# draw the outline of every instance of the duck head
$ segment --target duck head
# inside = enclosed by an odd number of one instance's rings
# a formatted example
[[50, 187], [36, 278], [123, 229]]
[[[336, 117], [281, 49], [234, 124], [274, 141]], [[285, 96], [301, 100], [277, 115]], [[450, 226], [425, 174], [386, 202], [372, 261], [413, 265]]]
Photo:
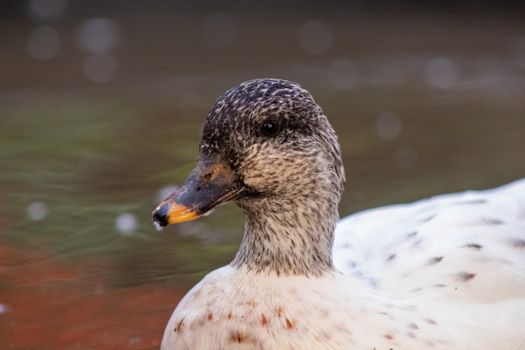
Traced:
[[256, 79], [241, 84], [229, 90], [215, 102], [206, 119], [199, 148], [199, 157], [196, 166], [184, 183], [153, 211], [153, 222], [161, 226], [192, 220], [206, 214], [218, 205], [234, 200], [245, 213], [247, 218], [244, 242], [249, 235], [270, 237], [270, 242], [262, 242], [254, 237], [260, 243], [275, 244], [275, 239], [282, 241], [284, 236], [297, 240], [306, 246], [310, 235], [314, 243], [325, 240], [331, 250], [333, 228], [338, 217], [337, 208], [343, 188], [344, 171], [338, 142], [334, 131], [323, 112], [308, 91], [293, 82], [277, 79]]

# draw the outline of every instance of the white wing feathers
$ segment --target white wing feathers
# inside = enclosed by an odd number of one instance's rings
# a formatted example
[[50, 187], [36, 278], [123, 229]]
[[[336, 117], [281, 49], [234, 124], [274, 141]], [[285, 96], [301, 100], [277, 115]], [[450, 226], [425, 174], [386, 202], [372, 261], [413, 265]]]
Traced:
[[426, 294], [451, 298], [485, 301], [496, 301], [514, 297], [525, 297], [525, 179], [495, 189], [442, 195], [408, 204], [398, 205], [368, 210], [347, 217], [339, 222], [335, 232], [334, 259], [336, 267], [344, 273], [366, 280], [373, 288], [402, 296]]

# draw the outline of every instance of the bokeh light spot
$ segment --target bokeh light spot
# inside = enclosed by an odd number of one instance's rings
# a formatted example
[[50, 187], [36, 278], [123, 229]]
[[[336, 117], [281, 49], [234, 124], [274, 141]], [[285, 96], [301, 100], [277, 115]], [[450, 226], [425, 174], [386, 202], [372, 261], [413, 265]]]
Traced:
[[390, 112], [384, 112], [380, 113], [375, 122], [375, 129], [378, 136], [384, 139], [396, 139], [400, 134], [402, 130], [402, 125], [400, 119], [394, 114]]
[[83, 22], [78, 32], [77, 40], [80, 48], [89, 53], [104, 53], [114, 48], [118, 42], [119, 38], [119, 32], [116, 24], [112, 19], [106, 18], [92, 18]]
[[68, 2], [68, 0], [31, 0], [29, 3], [29, 8], [31, 13], [35, 16], [44, 19], [48, 19], [60, 17], [66, 10]]
[[55, 57], [59, 51], [60, 47], [60, 38], [58, 32], [54, 29], [48, 26], [40, 26], [33, 31], [28, 38], [26, 44], [26, 50], [33, 58], [41, 60], [46, 60], [51, 59]]
[[0, 303], [0, 314], [4, 314], [10, 311], [10, 307], [2, 303]]
[[134, 214], [130, 213], [123, 213], [116, 218], [115, 223], [116, 228], [118, 232], [124, 235], [129, 235], [133, 233], [136, 229], [137, 227], [137, 220]]
[[431, 87], [441, 89], [445, 89], [450, 88], [457, 84], [459, 78], [458, 69], [455, 63], [449, 58], [439, 57], [431, 60], [425, 65], [425, 69], [424, 76], [426, 81]]
[[35, 221], [40, 221], [46, 218], [48, 214], [48, 208], [46, 204], [42, 202], [38, 201], [36, 201], [32, 203], [26, 208], [26, 213], [29, 219]]

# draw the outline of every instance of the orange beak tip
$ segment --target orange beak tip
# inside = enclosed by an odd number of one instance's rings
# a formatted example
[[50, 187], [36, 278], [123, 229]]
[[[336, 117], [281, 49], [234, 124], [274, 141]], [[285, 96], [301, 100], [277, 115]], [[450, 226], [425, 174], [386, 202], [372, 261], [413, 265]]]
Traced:
[[173, 204], [170, 209], [168, 215], [168, 224], [175, 224], [193, 220], [197, 219], [200, 216], [194, 211], [192, 209], [182, 205]]

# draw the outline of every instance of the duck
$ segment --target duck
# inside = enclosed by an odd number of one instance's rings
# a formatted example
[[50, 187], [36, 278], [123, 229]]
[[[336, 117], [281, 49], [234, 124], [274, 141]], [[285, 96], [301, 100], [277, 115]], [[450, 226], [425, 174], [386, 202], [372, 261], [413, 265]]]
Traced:
[[229, 90], [214, 103], [205, 120], [196, 165], [183, 184], [153, 210], [153, 222], [159, 228], [199, 218], [208, 214], [222, 204], [233, 200], [245, 215], [244, 234], [237, 253], [230, 264], [209, 273], [183, 297], [169, 319], [161, 343], [161, 350], [267, 350], [278, 349], [311, 350], [379, 350], [418, 349], [474, 350], [483, 349], [517, 350], [525, 348], [525, 178], [495, 189], [441, 195], [408, 204], [399, 204], [358, 212], [339, 220], [338, 207], [345, 183], [345, 173], [337, 136], [322, 109], [309, 92], [298, 84], [287, 80], [266, 78], [247, 81]]

